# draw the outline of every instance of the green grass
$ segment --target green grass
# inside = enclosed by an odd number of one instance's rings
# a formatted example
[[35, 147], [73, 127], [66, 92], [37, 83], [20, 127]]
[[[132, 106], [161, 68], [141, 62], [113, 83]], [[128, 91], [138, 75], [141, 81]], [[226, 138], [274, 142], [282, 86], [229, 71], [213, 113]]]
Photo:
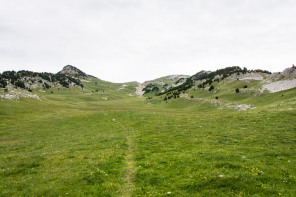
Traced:
[[[123, 85], [97, 81], [86, 83], [84, 90], [76, 89], [47, 91], [39, 94], [42, 100], [24, 99], [17, 101], [0, 100], [0, 196], [281, 196], [296, 196], [296, 118], [295, 89], [272, 94], [265, 93], [258, 96], [252, 94], [248, 97], [243, 94], [226, 93], [234, 88], [235, 84], [224, 84], [225, 88], [215, 93], [199, 90], [188, 92], [191, 96], [212, 99], [218, 94], [222, 100], [255, 105], [257, 109], [238, 112], [230, 109], [219, 110], [208, 103], [202, 103], [196, 99], [171, 99], [167, 103], [158, 98], [150, 100], [128, 96], [136, 85], [132, 83], [124, 89], [118, 90]], [[104, 92], [91, 92], [96, 89], [104, 88]], [[107, 100], [101, 99], [108, 96]]]
[[[263, 194], [269, 196], [281, 193], [291, 194], [295, 193], [295, 175], [296, 169], [291, 162], [295, 162], [295, 125], [283, 126], [290, 123], [290, 116], [296, 114], [271, 114], [267, 115], [258, 113], [257, 115], [246, 113], [239, 114], [229, 113], [201, 114], [158, 114], [153, 118], [147, 115], [133, 117], [131, 129], [135, 130], [134, 137], [136, 144], [136, 159], [137, 173], [136, 182], [139, 186], [135, 193], [139, 195], [144, 195], [150, 193], [154, 195], [163, 195], [169, 192], [177, 196], [208, 195], [216, 195], [229, 196], [242, 194], [247, 195]], [[134, 122], [138, 119], [140, 127]]]

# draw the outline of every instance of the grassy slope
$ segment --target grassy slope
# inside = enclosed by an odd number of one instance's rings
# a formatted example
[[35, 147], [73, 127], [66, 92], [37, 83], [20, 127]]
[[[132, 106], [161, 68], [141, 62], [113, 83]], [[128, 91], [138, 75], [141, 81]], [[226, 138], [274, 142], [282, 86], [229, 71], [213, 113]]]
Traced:
[[[127, 96], [134, 91], [131, 86], [121, 90], [122, 84], [114, 84], [95, 80], [85, 84], [85, 90], [54, 90], [53, 94], [48, 91], [41, 94], [42, 102], [25, 98], [20, 101], [0, 101], [0, 196], [121, 196], [190, 196], [194, 195], [207, 196], [248, 196], [252, 195], [265, 196], [283, 195], [290, 196], [296, 194], [296, 170], [295, 145], [296, 141], [295, 108], [295, 88], [280, 93], [245, 96], [243, 94], [227, 93], [239, 84], [223, 83], [217, 85], [217, 93], [197, 90], [187, 93], [195, 97], [214, 98], [217, 94], [222, 100], [255, 105], [256, 109], [247, 111], [219, 110], [206, 103], [202, 104], [196, 99], [181, 99], [171, 100], [166, 103], [158, 99], [148, 100]], [[224, 86], [224, 90], [219, 92], [219, 85]], [[91, 92], [97, 88], [99, 92]], [[108, 100], [101, 99], [106, 96]]]

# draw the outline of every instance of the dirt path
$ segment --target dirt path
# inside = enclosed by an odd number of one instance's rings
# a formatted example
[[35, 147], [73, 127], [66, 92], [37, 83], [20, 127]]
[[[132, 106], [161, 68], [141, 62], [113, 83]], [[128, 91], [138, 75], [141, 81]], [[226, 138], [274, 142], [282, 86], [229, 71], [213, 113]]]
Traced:
[[132, 196], [132, 194], [135, 188], [134, 181], [135, 176], [134, 165], [134, 160], [133, 155], [134, 155], [132, 147], [133, 147], [133, 144], [130, 132], [128, 128], [120, 122], [117, 120], [113, 118], [113, 121], [120, 125], [124, 130], [126, 133], [126, 142], [128, 147], [127, 154], [125, 158], [126, 164], [126, 178], [125, 183], [122, 187], [121, 195], [119, 196], [127, 197]]

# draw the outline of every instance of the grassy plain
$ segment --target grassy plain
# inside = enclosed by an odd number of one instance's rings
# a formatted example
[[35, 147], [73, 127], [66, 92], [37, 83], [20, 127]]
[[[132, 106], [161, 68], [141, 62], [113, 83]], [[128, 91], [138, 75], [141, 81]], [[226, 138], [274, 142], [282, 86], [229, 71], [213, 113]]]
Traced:
[[[296, 196], [296, 121], [295, 89], [273, 94], [267, 94], [252, 99], [241, 94], [234, 94], [224, 98], [228, 101], [246, 102], [255, 105], [256, 109], [244, 111], [238, 111], [227, 109], [219, 110], [194, 99], [181, 99], [171, 100], [166, 103], [160, 99], [150, 100], [128, 96], [133, 89], [117, 90], [123, 86], [116, 84], [106, 84], [96, 92], [92, 92], [96, 86], [93, 82], [83, 90], [77, 89], [40, 93], [42, 101], [30, 99], [22, 99], [18, 101], [2, 100], [0, 106], [0, 196], [282, 196]], [[203, 94], [204, 98], [211, 98], [216, 94], [206, 92], [198, 94], [197, 91], [190, 93], [195, 96]], [[108, 85], [113, 86], [113, 92], [108, 90]], [[227, 94], [217, 91], [220, 97]]]

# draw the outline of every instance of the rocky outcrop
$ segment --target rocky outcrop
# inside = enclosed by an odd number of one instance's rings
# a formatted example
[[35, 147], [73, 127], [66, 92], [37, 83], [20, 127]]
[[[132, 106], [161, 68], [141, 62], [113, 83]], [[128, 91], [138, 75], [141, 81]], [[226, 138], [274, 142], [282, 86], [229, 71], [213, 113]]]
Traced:
[[288, 68], [285, 69], [282, 73], [283, 76], [286, 77], [295, 77], [296, 75], [296, 67], [293, 65], [292, 67]]
[[24, 90], [23, 90], [17, 89], [19, 90], [14, 90], [0, 94], [0, 100], [6, 99], [9, 100], [19, 100], [21, 98], [28, 98], [35, 99], [41, 101], [40, 97], [36, 94], [31, 93]]
[[268, 84], [263, 85], [261, 89], [261, 92], [265, 91], [266, 90], [267, 90], [273, 93], [276, 92], [277, 92], [289, 89], [296, 87], [296, 79], [288, 79], [290, 80], [285, 80], [273, 82]]

